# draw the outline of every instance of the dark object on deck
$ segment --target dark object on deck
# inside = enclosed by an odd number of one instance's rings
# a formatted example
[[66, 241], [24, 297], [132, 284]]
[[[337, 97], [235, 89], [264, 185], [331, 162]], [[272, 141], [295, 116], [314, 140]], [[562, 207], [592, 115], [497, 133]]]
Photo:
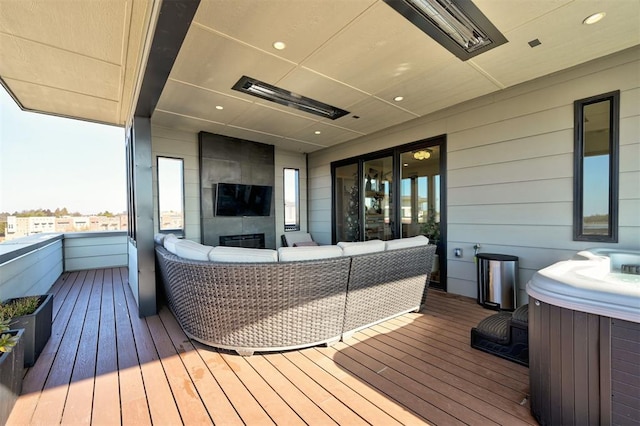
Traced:
[[[50, 338], [52, 330], [53, 302], [53, 294], [40, 295], [40, 301], [38, 307], [33, 313], [13, 318], [10, 326], [15, 329], [25, 329], [22, 339], [24, 348], [24, 367], [32, 367], [35, 363]], [[6, 303], [8, 303], [20, 298], [10, 299]]]
[[528, 303], [516, 309], [513, 313], [501, 312], [490, 316], [482, 320], [477, 327], [471, 329], [471, 345], [472, 347], [525, 366], [529, 366], [528, 335]]

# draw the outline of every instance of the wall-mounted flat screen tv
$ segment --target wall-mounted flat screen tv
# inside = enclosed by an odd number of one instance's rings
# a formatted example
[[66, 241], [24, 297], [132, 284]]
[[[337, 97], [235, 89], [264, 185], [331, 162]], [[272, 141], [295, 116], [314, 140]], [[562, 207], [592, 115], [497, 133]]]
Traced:
[[217, 187], [215, 205], [215, 212], [216, 216], [270, 216], [272, 192], [272, 186], [221, 183], [217, 183]]

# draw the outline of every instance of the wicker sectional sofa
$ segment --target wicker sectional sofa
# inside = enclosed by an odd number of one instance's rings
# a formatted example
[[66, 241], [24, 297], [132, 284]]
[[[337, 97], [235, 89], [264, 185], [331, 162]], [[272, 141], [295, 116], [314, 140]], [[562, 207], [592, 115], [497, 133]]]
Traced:
[[[278, 249], [278, 261], [271, 261], [271, 250], [244, 249], [270, 259], [253, 261], [240, 257], [229, 261], [228, 253], [245, 253], [224, 248], [216, 250], [218, 257], [213, 257], [210, 246], [208, 256], [216, 260], [197, 260], [184, 258], [168, 250], [166, 244], [156, 244], [157, 266], [169, 305], [183, 329], [188, 336], [209, 346], [236, 351], [239, 355], [251, 355], [255, 352], [287, 350], [324, 344], [331, 345], [339, 340], [348, 338], [357, 330], [400, 314], [419, 310], [424, 301], [436, 246], [426, 245], [424, 237], [418, 241], [409, 239], [379, 243], [386, 247], [380, 251], [371, 251], [375, 243], [341, 243], [337, 246], [320, 246], [315, 248], [322, 258], [301, 260], [315, 255], [308, 247]], [[208, 249], [189, 241], [183, 244], [196, 251], [196, 259]]]

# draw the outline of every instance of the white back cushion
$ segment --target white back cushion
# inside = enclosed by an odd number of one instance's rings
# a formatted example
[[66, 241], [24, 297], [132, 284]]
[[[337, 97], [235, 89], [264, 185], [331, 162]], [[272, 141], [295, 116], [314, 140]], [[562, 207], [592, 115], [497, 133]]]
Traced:
[[285, 261], [314, 260], [338, 257], [342, 257], [342, 249], [337, 246], [328, 245], [326, 246], [280, 247], [278, 250], [278, 256], [280, 261]]
[[240, 247], [216, 246], [209, 253], [209, 260], [218, 262], [233, 263], [241, 263], [245, 262], [250, 263], [258, 263], [277, 262], [278, 258], [278, 254], [275, 250], [267, 249], [244, 248]]
[[175, 246], [178, 241], [180, 241], [175, 235], [171, 234], [168, 235], [164, 237], [163, 244], [164, 248], [173, 254], [177, 255], [176, 248]]
[[337, 245], [342, 248], [343, 254], [345, 256], [349, 256], [385, 251], [385, 242], [381, 240], [368, 240], [370, 241], [358, 242], [339, 242]]
[[386, 250], [392, 250], [404, 248], [428, 245], [429, 240], [426, 236], [422, 235], [418, 235], [418, 236], [406, 238], [391, 240], [385, 242]]
[[285, 232], [284, 235], [285, 239], [287, 242], [288, 247], [293, 247], [295, 243], [309, 242], [313, 242], [310, 234], [306, 232], [297, 231], [295, 232]]
[[164, 240], [166, 236], [170, 235], [174, 235], [172, 234], [168, 234], [156, 233], [154, 236], [154, 241], [156, 244], [163, 245]]
[[196, 242], [188, 240], [178, 240], [175, 244], [176, 255], [182, 258], [193, 260], [208, 261], [209, 259], [208, 255], [213, 247], [200, 244]]

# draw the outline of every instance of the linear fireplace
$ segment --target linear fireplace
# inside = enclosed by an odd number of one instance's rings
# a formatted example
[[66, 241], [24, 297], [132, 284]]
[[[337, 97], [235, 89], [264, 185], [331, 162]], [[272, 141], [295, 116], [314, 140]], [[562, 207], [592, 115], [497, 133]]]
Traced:
[[222, 246], [229, 246], [249, 248], [265, 248], [265, 233], [259, 233], [257, 234], [231, 235], [223, 236], [219, 236], [219, 244]]

